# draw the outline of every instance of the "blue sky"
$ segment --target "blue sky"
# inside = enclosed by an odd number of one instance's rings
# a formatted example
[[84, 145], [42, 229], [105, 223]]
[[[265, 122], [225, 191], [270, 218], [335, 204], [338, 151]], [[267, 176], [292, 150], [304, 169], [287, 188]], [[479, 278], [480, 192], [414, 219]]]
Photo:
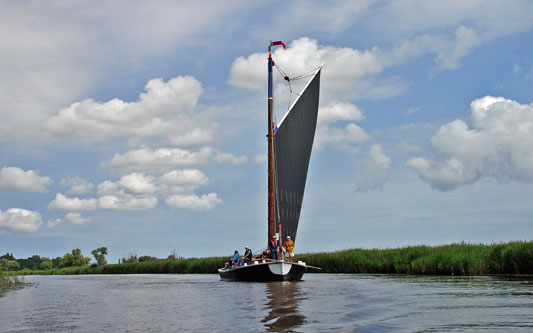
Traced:
[[[266, 52], [269, 40], [283, 40], [289, 47], [275, 50], [274, 59], [291, 77], [313, 69], [324, 61], [318, 125], [295, 251], [329, 251], [355, 247], [380, 248], [422, 244], [434, 245], [455, 242], [494, 242], [531, 239], [533, 160], [533, 61], [532, 55], [533, 4], [529, 1], [367, 1], [276, 1], [268, 3], [197, 1], [192, 4], [169, 1], [62, 2], [2, 2], [0, 13], [0, 187], [0, 253], [11, 252], [18, 258], [36, 254], [55, 258], [79, 246], [86, 255], [99, 246], [108, 246], [111, 263], [131, 253], [165, 257], [174, 249], [185, 257], [227, 255], [249, 244], [256, 251], [264, 246], [266, 235]], [[277, 120], [284, 115], [290, 94], [279, 77], [275, 83]]]

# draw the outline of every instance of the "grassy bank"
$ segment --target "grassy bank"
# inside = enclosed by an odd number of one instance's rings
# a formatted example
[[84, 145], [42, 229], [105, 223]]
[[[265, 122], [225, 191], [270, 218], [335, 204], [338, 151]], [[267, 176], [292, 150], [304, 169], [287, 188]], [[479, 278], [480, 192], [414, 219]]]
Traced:
[[378, 250], [355, 249], [326, 253], [303, 254], [299, 256], [300, 260], [304, 260], [307, 264], [320, 267], [324, 273], [369, 273], [402, 274], [461, 275], [517, 274], [533, 274], [533, 241], [517, 241], [507, 243], [487, 245], [461, 243], [434, 247], [424, 246], [414, 246], [395, 249]]
[[[506, 243], [486, 245], [461, 243], [434, 247], [424, 246], [415, 246], [393, 249], [353, 249], [324, 253], [313, 253], [297, 255], [295, 259], [304, 261], [309, 265], [321, 267], [323, 273], [365, 273], [398, 274], [465, 275], [512, 274], [533, 274], [533, 241], [518, 241]], [[217, 269], [223, 266], [230, 256], [220, 257], [180, 259], [164, 259], [145, 262], [106, 265], [97, 267], [72, 267], [57, 269], [37, 271], [25, 270], [16, 272], [22, 274], [150, 274], [173, 273], [177, 274], [198, 273], [217, 273]]]

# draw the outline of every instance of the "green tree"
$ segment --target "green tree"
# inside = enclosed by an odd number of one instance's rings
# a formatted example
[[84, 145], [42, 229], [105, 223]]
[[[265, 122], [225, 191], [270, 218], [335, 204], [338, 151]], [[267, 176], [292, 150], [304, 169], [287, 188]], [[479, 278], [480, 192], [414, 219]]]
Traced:
[[19, 269], [20, 267], [19, 263], [16, 261], [12, 260], [8, 262], [8, 270], [14, 271]]
[[10, 253], [6, 253], [6, 254], [0, 257], [0, 259], [15, 260], [16, 260], [16, 259], [11, 252], [11, 255]]
[[122, 263], [133, 263], [138, 262], [138, 258], [136, 253], [129, 253], [127, 257], [126, 258], [122, 258]]
[[62, 257], [57, 257], [53, 259], [52, 260], [52, 264], [53, 266], [51, 267], [56, 268], [60, 268], [60, 264], [62, 260]]
[[64, 267], [68, 267], [87, 266], [90, 261], [90, 257], [84, 257], [81, 252], [81, 249], [77, 248], [78, 249], [73, 249], [71, 253], [66, 253], [60, 261], [59, 265], [61, 268]]
[[20, 269], [24, 269], [35, 270], [39, 269], [42, 259], [39, 255], [34, 255], [31, 257], [29, 257], [25, 259], [19, 259], [15, 260], [20, 264]]
[[97, 261], [99, 266], [108, 264], [105, 257], [108, 253], [107, 247], [99, 247], [91, 252]]
[[156, 257], [150, 256], [142, 256], [138, 258], [138, 261], [141, 262], [155, 261], [158, 260]]
[[7, 271], [14, 271], [19, 269], [20, 267], [19, 263], [18, 262], [14, 260], [10, 260], [3, 258], [4, 259], [0, 259], [0, 266], [1, 266]]
[[7, 270], [7, 267], [9, 259], [3, 258], [1, 258], [0, 261], [0, 266], [3, 270]]
[[48, 270], [52, 268], [53, 267], [52, 260], [49, 258], [43, 257], [41, 262], [40, 267], [42, 270]]

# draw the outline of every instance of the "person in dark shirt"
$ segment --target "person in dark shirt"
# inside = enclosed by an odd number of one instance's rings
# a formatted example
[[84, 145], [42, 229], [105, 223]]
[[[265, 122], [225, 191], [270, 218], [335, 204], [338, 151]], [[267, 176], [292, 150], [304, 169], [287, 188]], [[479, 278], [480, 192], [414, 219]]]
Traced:
[[248, 263], [252, 261], [252, 253], [251, 249], [247, 246], [245, 246], [245, 252], [242, 258], [241, 257], [241, 261], [240, 265], [245, 264], [243, 263]]

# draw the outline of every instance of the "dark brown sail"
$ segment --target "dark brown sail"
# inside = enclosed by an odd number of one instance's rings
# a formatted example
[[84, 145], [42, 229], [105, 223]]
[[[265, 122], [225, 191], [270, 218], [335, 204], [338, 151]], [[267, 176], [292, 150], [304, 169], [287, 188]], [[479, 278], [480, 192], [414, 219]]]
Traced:
[[276, 231], [280, 232], [278, 225], [282, 225], [281, 234], [283, 240], [288, 235], [295, 241], [303, 199], [308, 169], [316, 127], [319, 101], [320, 72], [319, 68], [304, 90], [280, 122], [274, 138], [275, 189]]

